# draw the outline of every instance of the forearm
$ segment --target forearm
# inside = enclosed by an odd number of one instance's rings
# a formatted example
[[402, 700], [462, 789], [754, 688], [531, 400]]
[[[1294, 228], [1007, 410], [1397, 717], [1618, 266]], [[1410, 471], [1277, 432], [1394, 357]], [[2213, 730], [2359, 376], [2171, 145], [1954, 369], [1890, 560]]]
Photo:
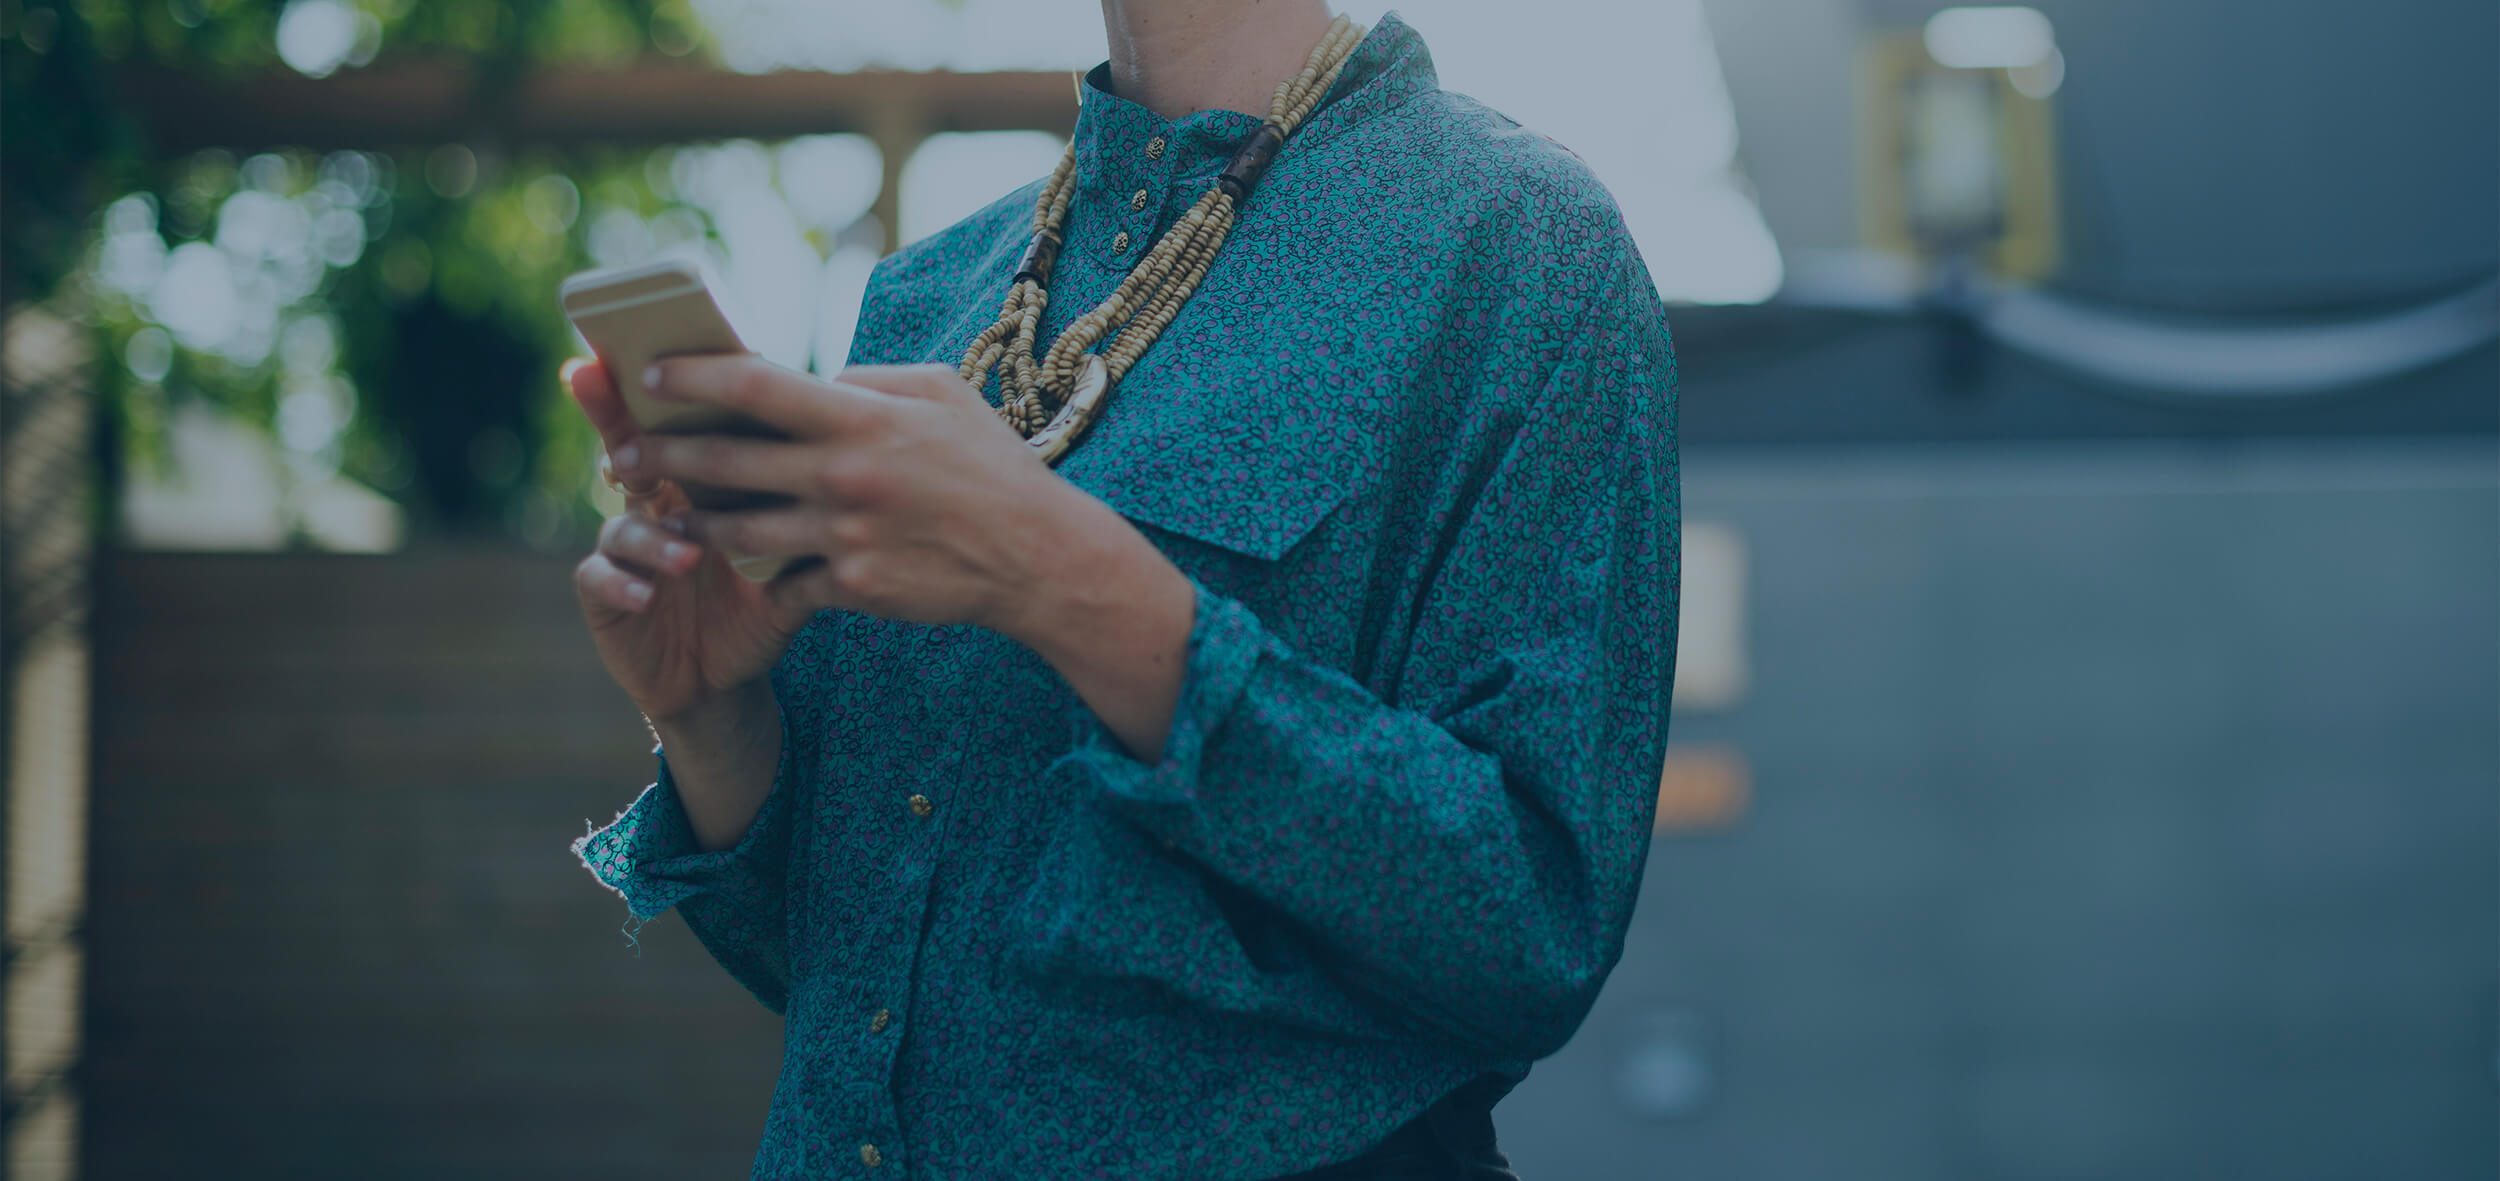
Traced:
[[1037, 577], [1001, 628], [1045, 658], [1134, 758], [1150, 764], [1161, 760], [1181, 686], [1196, 603], [1195, 587], [1143, 535], [1106, 505], [1071, 487], [1073, 495], [1054, 535], [1036, 554]]
[[692, 832], [701, 850], [709, 852], [734, 847], [753, 825], [772, 788], [781, 756], [782, 724], [780, 709], [769, 678], [760, 678], [748, 686], [681, 715], [651, 719]]

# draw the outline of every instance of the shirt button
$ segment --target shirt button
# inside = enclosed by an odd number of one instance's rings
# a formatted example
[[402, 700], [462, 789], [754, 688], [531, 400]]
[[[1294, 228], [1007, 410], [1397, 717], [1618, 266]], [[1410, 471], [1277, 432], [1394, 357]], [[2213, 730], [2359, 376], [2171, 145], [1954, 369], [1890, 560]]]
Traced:
[[890, 1026], [891, 1020], [890, 1010], [880, 1008], [873, 1014], [870, 1023], [871, 1034], [878, 1034], [883, 1032]]
[[1141, 188], [1132, 195], [1130, 206], [1133, 211], [1141, 211], [1145, 208], [1148, 197], [1148, 190]]
[[1116, 254], [1126, 251], [1130, 242], [1130, 236], [1127, 232], [1123, 231], [1116, 234], [1112, 242], [1112, 248]]
[[1160, 159], [1164, 153], [1166, 142], [1163, 137], [1157, 136], [1150, 139], [1145, 146], [1145, 153], [1151, 159]]
[[934, 810], [933, 802], [926, 795], [915, 794], [910, 796], [908, 802], [910, 809], [916, 817], [925, 819], [931, 816]]
[[883, 1162], [883, 1157], [877, 1146], [872, 1143], [865, 1143], [860, 1146], [859, 1155], [864, 1165], [872, 1169], [880, 1166]]

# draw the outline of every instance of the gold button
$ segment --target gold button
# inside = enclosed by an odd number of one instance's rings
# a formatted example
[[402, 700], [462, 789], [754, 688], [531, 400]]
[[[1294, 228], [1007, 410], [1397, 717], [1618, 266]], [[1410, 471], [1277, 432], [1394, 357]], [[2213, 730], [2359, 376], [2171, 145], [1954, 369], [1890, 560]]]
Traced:
[[1141, 188], [1133, 194], [1130, 204], [1133, 211], [1142, 211], [1146, 206], [1148, 195], [1148, 190]]
[[882, 1033], [888, 1028], [891, 1022], [891, 1014], [889, 1010], [880, 1008], [873, 1015], [870, 1023], [871, 1033]]
[[933, 814], [934, 807], [932, 801], [924, 795], [914, 794], [908, 800], [909, 806], [914, 815], [920, 818], [927, 818]]
[[1149, 158], [1156, 159], [1162, 158], [1167, 143], [1163, 137], [1158, 136], [1150, 139], [1145, 146], [1145, 151]]
[[1112, 242], [1112, 247], [1115, 253], [1121, 253], [1127, 249], [1130, 242], [1130, 235], [1124, 231], [1116, 234]]
[[870, 1168], [879, 1167], [883, 1162], [883, 1157], [877, 1146], [872, 1143], [865, 1143], [860, 1146], [859, 1154], [863, 1164]]

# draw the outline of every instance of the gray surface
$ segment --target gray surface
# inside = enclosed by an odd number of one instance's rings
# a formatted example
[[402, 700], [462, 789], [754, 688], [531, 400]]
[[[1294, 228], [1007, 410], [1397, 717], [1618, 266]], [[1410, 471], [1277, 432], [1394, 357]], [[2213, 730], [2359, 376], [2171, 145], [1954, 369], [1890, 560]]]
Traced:
[[[2500, 891], [2500, 488], [2489, 441], [2431, 444], [2136, 444], [1709, 457], [1687, 463], [1688, 514], [1737, 526], [1749, 547], [1753, 696], [1731, 712], [1678, 718], [1676, 745], [1732, 744], [1754, 771], [1751, 813], [1726, 833], [1660, 839], [1625, 960], [1582, 1034], [1500, 1109], [1504, 1140], [1530, 1181], [1624, 1178], [1900, 1178], [2489, 1178], [2500, 1115], [2494, 1080], [2495, 911]], [[1629, 1104], [1622, 1073], [1679, 1021], [1696, 1024], [1711, 1093], [1689, 1116], [1645, 1118]]]

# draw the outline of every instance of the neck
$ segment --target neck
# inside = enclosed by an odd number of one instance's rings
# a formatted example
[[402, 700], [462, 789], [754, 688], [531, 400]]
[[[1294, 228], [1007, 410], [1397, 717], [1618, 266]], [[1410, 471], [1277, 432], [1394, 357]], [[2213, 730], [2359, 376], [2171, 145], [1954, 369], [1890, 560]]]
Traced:
[[1101, 0], [1110, 50], [1110, 76], [1115, 93], [1171, 120], [1209, 108], [1238, 111], [1265, 118], [1278, 83], [1298, 72], [1332, 20], [1326, 0]]

